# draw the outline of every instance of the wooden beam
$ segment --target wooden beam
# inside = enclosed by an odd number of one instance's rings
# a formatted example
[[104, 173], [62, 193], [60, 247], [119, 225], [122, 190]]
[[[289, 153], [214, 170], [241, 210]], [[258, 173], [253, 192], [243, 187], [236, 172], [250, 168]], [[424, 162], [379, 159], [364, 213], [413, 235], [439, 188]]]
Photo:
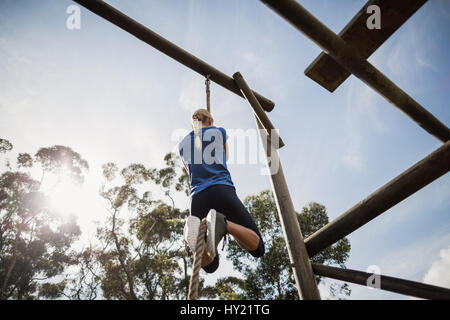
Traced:
[[[255, 120], [264, 150], [267, 157], [267, 161], [272, 188], [274, 193], [278, 211], [290, 259], [293, 266], [293, 272], [299, 297], [300, 299], [311, 300], [320, 300], [320, 294], [316, 284], [311, 265], [306, 249], [297, 216], [290, 195], [277, 150], [275, 148], [257, 113], [260, 114], [262, 110], [257, 99], [255, 98], [248, 85], [240, 73], [235, 73], [233, 77], [249, 103], [255, 112]], [[268, 117], [265, 121], [269, 121], [266, 125], [271, 126]]]
[[[237, 87], [233, 79], [205, 62], [167, 40], [143, 25], [132, 19], [113, 7], [101, 0], [73, 0], [77, 3], [122, 29], [182, 64], [195, 71], [205, 77], [209, 76], [210, 80], [238, 95], [244, 98], [240, 91]], [[265, 111], [271, 111], [274, 107], [274, 103], [256, 92], [253, 92]]]
[[[342, 39], [356, 50], [362, 58], [367, 59], [393, 34], [420, 8], [425, 4], [427, 0], [372, 0], [367, 2], [364, 6], [348, 24], [344, 28], [338, 35]], [[305, 71], [305, 75], [307, 76], [331, 92], [333, 92], [350, 76], [349, 72], [332, 58], [323, 51]], [[367, 26], [367, 20], [370, 16], [367, 12], [367, 8], [373, 5], [380, 7], [381, 17], [381, 29], [368, 30]]]
[[293, 0], [260, 0], [293, 25], [297, 29], [320, 47], [337, 62], [346, 69], [368, 85], [407, 115], [428, 132], [443, 142], [450, 140], [450, 129], [435, 117], [407, 94], [393, 82], [361, 56], [354, 49], [311, 14], [297, 2]]
[[264, 111], [248, 85], [241, 74], [237, 71], [233, 76], [233, 78], [236, 82], [237, 86], [240, 88], [241, 92], [249, 103], [253, 110], [256, 115], [271, 139], [272, 142], [278, 140], [278, 146], [275, 148], [281, 148], [285, 145], [283, 141], [279, 136], [273, 125], [267, 115]]
[[[380, 275], [380, 289], [415, 297], [425, 299], [446, 300], [450, 300], [450, 289], [402, 279], [381, 275]], [[367, 286], [368, 279], [373, 276], [373, 274], [349, 269], [345, 269], [327, 266], [313, 263], [312, 267], [315, 274], [321, 276], [343, 281]]]
[[343, 214], [307, 238], [305, 242], [308, 252], [311, 257], [320, 252], [351, 233], [402, 201], [435, 180], [447, 173], [450, 169], [450, 140], [431, 154], [385, 185], [360, 202]]
[[[233, 76], [238, 86], [244, 94], [248, 102], [255, 112], [255, 117], [256, 124], [263, 147], [267, 157], [267, 163], [270, 175], [270, 180], [275, 197], [275, 200], [283, 231], [290, 260], [293, 266], [293, 272], [298, 294], [300, 299], [311, 300], [320, 300], [320, 296], [306, 249], [303, 237], [291, 197], [283, 171], [278, 153], [262, 123], [256, 114], [257, 110], [261, 115], [261, 107], [244, 79], [240, 73], [236, 72]], [[266, 121], [270, 120], [267, 117]]]
[[320, 294], [317, 286], [303, 238], [295, 210], [290, 195], [277, 150], [271, 145], [270, 140], [263, 126], [255, 114], [255, 119], [263, 146], [266, 154], [272, 188], [274, 193], [278, 212], [290, 260], [293, 267], [293, 272], [299, 297], [300, 299], [309, 300], [320, 300]]

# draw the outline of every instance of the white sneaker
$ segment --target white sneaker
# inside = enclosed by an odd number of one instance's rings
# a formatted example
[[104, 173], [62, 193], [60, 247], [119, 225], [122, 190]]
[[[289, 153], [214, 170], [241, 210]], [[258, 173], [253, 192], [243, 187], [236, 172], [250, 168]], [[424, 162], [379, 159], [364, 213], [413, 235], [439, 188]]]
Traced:
[[211, 209], [207, 216], [207, 252], [210, 257], [215, 257], [217, 254], [217, 247], [219, 243], [227, 233], [227, 229], [226, 220], [225, 216], [219, 212], [213, 209]]
[[215, 236], [216, 214], [216, 211], [213, 209], [211, 209], [207, 216], [207, 237], [206, 242], [208, 255], [211, 257], [215, 257], [216, 253]]
[[192, 253], [195, 253], [196, 249], [197, 240], [198, 236], [200, 223], [200, 219], [198, 217], [190, 215], [186, 220], [186, 222], [184, 228], [184, 238], [188, 245]]

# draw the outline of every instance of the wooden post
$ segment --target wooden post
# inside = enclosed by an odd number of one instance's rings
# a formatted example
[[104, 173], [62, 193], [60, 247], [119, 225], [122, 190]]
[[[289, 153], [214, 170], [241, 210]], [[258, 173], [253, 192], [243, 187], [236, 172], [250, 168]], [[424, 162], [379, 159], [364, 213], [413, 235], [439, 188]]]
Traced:
[[233, 77], [241, 91], [244, 96], [249, 103], [253, 110], [255, 114], [258, 118], [267, 132], [272, 141], [278, 140], [278, 144], [277, 148], [281, 148], [285, 145], [283, 141], [279, 136], [273, 125], [267, 115], [262, 108], [253, 94], [243, 77], [238, 71], [233, 76]]
[[272, 171], [270, 166], [274, 166], [278, 169], [274, 172], [271, 172], [270, 177], [272, 188], [274, 192], [277, 207], [291, 263], [293, 267], [293, 272], [300, 299], [311, 300], [320, 300], [320, 294], [314, 276], [297, 217], [297, 214], [293, 205], [277, 151], [271, 144], [267, 134], [258, 118], [255, 115], [255, 120], [259, 130], [261, 141], [264, 147], [268, 160], [269, 171]]
[[[381, 275], [379, 275], [380, 285], [379, 289], [416, 297], [426, 299], [446, 300], [450, 300], [450, 289], [402, 279]], [[327, 266], [313, 263], [312, 266], [316, 275], [322, 276], [339, 280], [349, 282], [366, 286], [369, 278], [375, 275], [364, 272]]]
[[438, 178], [450, 171], [450, 141], [432, 153], [401, 174], [360, 202], [339, 217], [316, 232], [306, 239], [306, 245], [308, 252], [311, 257], [325, 249], [386, 211]]
[[[83, 6], [89, 10], [131, 34], [146, 43], [184, 65], [205, 77], [210, 74], [210, 79], [219, 85], [244, 98], [235, 83], [233, 79], [210, 65], [169, 41], [121, 12], [105, 2], [101, 0], [75, 0], [73, 1]], [[267, 111], [271, 111], [274, 107], [274, 103], [256, 92], [253, 92], [262, 106]]]
[[[315, 300], [319, 300], [320, 296], [306, 249], [297, 217], [289, 192], [277, 151], [273, 146], [265, 129], [256, 114], [255, 119], [263, 146], [267, 155], [270, 174], [270, 178], [276, 201], [278, 211], [291, 263], [293, 264], [293, 272], [299, 296], [300, 299]], [[237, 72], [233, 78], [238, 79], [237, 84], [244, 94], [254, 111], [258, 110], [262, 110], [261, 107], [241, 75]]]
[[419, 104], [388, 78], [365, 59], [358, 54], [356, 50], [339, 37], [310, 13], [296, 1], [292, 0], [260, 0], [285, 19], [306, 36], [320, 47], [337, 62], [346, 69], [368, 85], [407, 115], [423, 128], [438, 139], [445, 143], [450, 139], [450, 129]]

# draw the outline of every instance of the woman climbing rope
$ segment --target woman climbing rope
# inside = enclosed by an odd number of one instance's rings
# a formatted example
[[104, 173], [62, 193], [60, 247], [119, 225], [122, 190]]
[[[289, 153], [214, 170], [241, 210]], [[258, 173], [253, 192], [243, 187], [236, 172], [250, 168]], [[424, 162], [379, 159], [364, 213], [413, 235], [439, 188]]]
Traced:
[[202, 268], [209, 273], [215, 272], [219, 265], [219, 256], [217, 250], [218, 244], [229, 232], [241, 247], [255, 257], [263, 257], [265, 250], [262, 237], [252, 217], [238, 197], [226, 164], [228, 159], [227, 134], [224, 128], [214, 126], [214, 120], [210, 112], [204, 109], [199, 109], [192, 116], [193, 131], [182, 140], [179, 145], [180, 155], [190, 178], [191, 196], [190, 215], [185, 223], [184, 236], [191, 250], [195, 252], [200, 222], [203, 218], [207, 217], [207, 232], [206, 241], [207, 245], [202, 260]]

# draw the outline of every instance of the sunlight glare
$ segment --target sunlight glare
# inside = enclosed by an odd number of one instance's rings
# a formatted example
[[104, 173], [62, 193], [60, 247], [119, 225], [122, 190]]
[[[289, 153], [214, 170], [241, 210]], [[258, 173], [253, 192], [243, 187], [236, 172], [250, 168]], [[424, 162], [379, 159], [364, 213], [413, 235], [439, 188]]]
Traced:
[[64, 214], [69, 213], [76, 213], [80, 208], [80, 204], [82, 201], [83, 193], [82, 186], [76, 186], [73, 182], [69, 181], [60, 181], [49, 194], [50, 203], [52, 208], [59, 212]]
[[65, 175], [58, 178], [46, 192], [49, 198], [51, 208], [55, 210], [59, 214], [66, 216], [72, 214], [76, 215], [78, 217], [85, 217], [91, 213], [96, 205], [96, 201], [95, 197], [96, 193], [88, 189], [88, 186], [78, 184]]

